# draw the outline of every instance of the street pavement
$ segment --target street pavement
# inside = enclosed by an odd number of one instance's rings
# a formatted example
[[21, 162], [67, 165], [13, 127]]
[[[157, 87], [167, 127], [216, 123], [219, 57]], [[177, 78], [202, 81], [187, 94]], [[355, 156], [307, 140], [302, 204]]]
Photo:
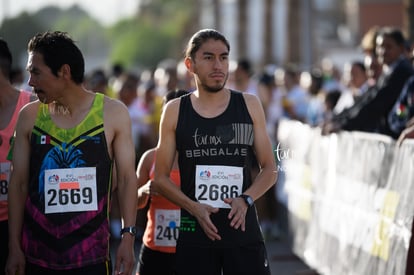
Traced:
[[298, 257], [293, 253], [290, 245], [288, 241], [284, 239], [280, 239], [276, 240], [272, 240], [266, 241], [266, 246], [268, 255], [268, 259], [270, 263], [271, 275], [317, 275], [319, 274], [313, 270], [308, 266]]
[[[281, 238], [282, 239], [270, 240], [266, 241], [266, 246], [268, 255], [268, 259], [270, 263], [271, 275], [318, 275], [318, 273], [313, 270], [308, 266], [298, 257], [293, 253], [290, 245], [287, 239]], [[111, 251], [113, 263], [114, 265], [115, 257], [115, 252], [118, 245], [118, 241], [113, 241], [111, 245], [112, 249]], [[138, 242], [135, 250], [137, 258], [139, 254], [140, 245]]]

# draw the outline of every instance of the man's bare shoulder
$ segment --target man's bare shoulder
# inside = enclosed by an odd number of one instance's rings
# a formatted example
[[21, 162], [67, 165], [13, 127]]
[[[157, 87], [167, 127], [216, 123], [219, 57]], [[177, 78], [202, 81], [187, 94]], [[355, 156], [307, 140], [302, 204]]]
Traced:
[[121, 112], [121, 114], [124, 113], [128, 113], [128, 110], [124, 103], [117, 99], [115, 99], [105, 95], [104, 98], [104, 107], [105, 113], [111, 114], [112, 115], [117, 116], [117, 113]]
[[181, 98], [177, 98], [170, 101], [165, 105], [163, 110], [164, 116], [167, 115], [179, 114], [178, 113], [179, 109], [181, 100]]
[[32, 119], [36, 118], [38, 110], [39, 110], [40, 102], [39, 100], [35, 100], [28, 103], [24, 106], [22, 108], [20, 111], [20, 116], [23, 117], [25, 118], [23, 119], [34, 118]]
[[247, 105], [251, 105], [251, 104], [255, 105], [256, 104], [260, 104], [260, 100], [259, 99], [256, 95], [248, 93], [244, 92], [246, 93], [242, 93], [243, 96]]
[[124, 104], [118, 99], [110, 97], [106, 95], [104, 95], [104, 99], [105, 105], [112, 106], [118, 106], [122, 107], [120, 106], [126, 107], [125, 104]]
[[116, 136], [116, 133], [121, 133], [125, 134], [130, 133], [131, 129], [131, 121], [129, 113], [127, 107], [120, 101], [116, 99], [105, 96], [104, 101], [104, 119], [105, 131], [107, 135], [108, 141], [112, 140], [112, 138]]
[[35, 123], [35, 121], [37, 117], [40, 104], [40, 100], [38, 100], [27, 103], [19, 112], [19, 117], [18, 121], [17, 126], [20, 130], [26, 131], [30, 131]]
[[170, 101], [164, 105], [161, 118], [161, 123], [162, 127], [165, 127], [171, 129], [175, 129], [177, 125], [179, 110], [180, 106], [181, 98], [177, 98]]
[[258, 111], [262, 110], [263, 108], [259, 98], [255, 95], [246, 93], [242, 93], [243, 96], [245, 100], [246, 105], [250, 113], [251, 114], [255, 113]]

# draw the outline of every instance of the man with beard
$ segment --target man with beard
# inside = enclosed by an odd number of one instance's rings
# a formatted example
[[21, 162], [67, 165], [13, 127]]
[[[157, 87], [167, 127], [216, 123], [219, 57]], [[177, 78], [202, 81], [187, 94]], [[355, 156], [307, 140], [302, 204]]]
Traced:
[[[264, 194], [276, 182], [277, 174], [270, 140], [266, 131], [264, 111], [258, 98], [253, 95], [230, 90], [225, 87], [228, 76], [230, 47], [226, 38], [216, 30], [207, 29], [196, 32], [188, 43], [185, 53], [185, 64], [189, 72], [193, 73], [197, 89], [191, 94], [169, 102], [163, 110], [157, 154], [154, 183], [156, 190], [182, 208], [180, 230], [176, 251], [176, 270], [178, 275], [187, 274], [270, 274], [269, 266], [262, 234], [258, 223], [254, 201]], [[181, 180], [181, 189], [170, 180], [169, 174], [177, 151]], [[258, 175], [253, 179], [251, 173], [256, 158], [259, 165]], [[217, 152], [223, 152], [219, 155], [212, 153], [212, 147]], [[206, 153], [193, 154], [199, 150]]]

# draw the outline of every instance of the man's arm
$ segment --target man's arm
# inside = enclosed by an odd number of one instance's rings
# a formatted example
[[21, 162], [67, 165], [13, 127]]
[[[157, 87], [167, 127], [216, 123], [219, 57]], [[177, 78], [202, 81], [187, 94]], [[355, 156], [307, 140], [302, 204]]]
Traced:
[[254, 180], [252, 184], [244, 193], [250, 195], [255, 200], [261, 197], [270, 187], [276, 183], [277, 177], [277, 173], [275, 160], [273, 150], [270, 139], [266, 130], [266, 123], [263, 109], [259, 101], [255, 96], [244, 94], [249, 112], [253, 120], [254, 138], [254, 148], [256, 156], [260, 169], [259, 173]]
[[137, 196], [138, 198], [137, 209], [143, 208], [147, 205], [150, 194], [154, 194], [154, 192], [151, 192], [153, 188], [151, 183], [150, 174], [154, 159], [155, 155], [155, 148], [146, 151], [141, 157], [139, 161], [136, 173], [138, 179], [137, 183], [138, 189]]
[[[250, 196], [254, 201], [261, 197], [270, 187], [276, 183], [277, 175], [276, 165], [270, 139], [266, 130], [265, 119], [263, 108], [259, 100], [256, 96], [248, 94], [243, 94], [245, 98], [246, 104], [250, 115], [253, 121], [254, 139], [254, 149], [259, 166], [259, 172], [252, 184], [244, 193], [245, 194]], [[236, 229], [240, 227], [244, 232], [245, 228], [245, 218], [247, 210], [247, 206], [244, 200], [241, 197], [233, 199], [225, 199], [225, 202], [230, 204], [232, 208], [228, 216], [231, 221], [230, 225]]]
[[[111, 143], [113, 156], [116, 167], [118, 197], [121, 217], [123, 227], [135, 226], [137, 199], [137, 178], [135, 172], [135, 154], [134, 145], [132, 140], [131, 125], [129, 114], [125, 106], [118, 101], [107, 99], [105, 106], [105, 127], [109, 126], [109, 131], [114, 136]], [[121, 242], [117, 252], [115, 267], [116, 273], [122, 271], [126, 274], [131, 274], [135, 263], [134, 250], [134, 236], [127, 233], [123, 234]]]
[[9, 187], [8, 197], [9, 235], [9, 258], [6, 268], [9, 274], [24, 274], [25, 258], [21, 246], [21, 238], [24, 215], [24, 206], [28, 193], [30, 144], [30, 136], [38, 104], [30, 104], [30, 105], [21, 110], [16, 127], [16, 136], [14, 141], [12, 159], [12, 172]]
[[175, 136], [180, 100], [175, 100], [168, 103], [165, 107], [161, 117], [160, 130], [160, 136], [157, 148], [157, 155], [156, 160], [154, 185], [157, 191], [175, 204], [186, 210], [191, 214], [196, 217], [201, 226], [208, 237], [213, 240], [217, 240], [221, 239], [216, 228], [210, 219], [210, 214], [218, 211], [218, 208], [214, 208], [210, 206], [193, 201], [184, 194], [171, 180], [169, 176], [172, 167], [176, 152], [176, 140]]

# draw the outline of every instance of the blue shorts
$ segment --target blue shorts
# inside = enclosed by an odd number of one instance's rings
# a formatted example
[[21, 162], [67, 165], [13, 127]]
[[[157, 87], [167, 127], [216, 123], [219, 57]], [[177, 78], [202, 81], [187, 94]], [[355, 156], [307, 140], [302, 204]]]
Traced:
[[179, 275], [236, 275], [249, 275], [253, 274], [258, 275], [270, 275], [270, 264], [267, 257], [266, 248], [264, 242], [260, 242], [241, 246], [237, 246], [229, 248], [209, 247], [197, 247], [190, 244], [177, 243], [176, 260], [176, 274]]

